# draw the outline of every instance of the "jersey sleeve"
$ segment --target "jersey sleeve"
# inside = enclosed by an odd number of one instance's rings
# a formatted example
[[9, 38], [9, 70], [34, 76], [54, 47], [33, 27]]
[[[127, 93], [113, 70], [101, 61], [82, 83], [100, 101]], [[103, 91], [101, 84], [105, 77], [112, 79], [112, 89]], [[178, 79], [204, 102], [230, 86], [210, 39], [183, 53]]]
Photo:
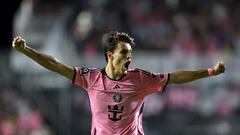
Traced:
[[153, 73], [146, 71], [141, 71], [140, 73], [141, 83], [141, 87], [145, 92], [146, 93], [150, 94], [151, 93], [159, 92], [163, 92], [169, 80], [169, 73]]
[[72, 81], [73, 84], [82, 88], [86, 90], [88, 90], [92, 85], [94, 81], [94, 77], [95, 79], [97, 75], [95, 70], [94, 69], [90, 69], [86, 67], [74, 67], [75, 73], [74, 77]]

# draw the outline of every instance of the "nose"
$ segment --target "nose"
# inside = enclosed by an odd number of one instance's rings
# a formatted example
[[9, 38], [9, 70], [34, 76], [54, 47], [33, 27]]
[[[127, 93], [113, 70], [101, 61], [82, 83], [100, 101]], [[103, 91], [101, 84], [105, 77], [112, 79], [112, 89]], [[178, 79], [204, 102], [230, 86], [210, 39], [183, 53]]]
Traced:
[[130, 53], [127, 55], [127, 59], [130, 61], [131, 61], [132, 55]]

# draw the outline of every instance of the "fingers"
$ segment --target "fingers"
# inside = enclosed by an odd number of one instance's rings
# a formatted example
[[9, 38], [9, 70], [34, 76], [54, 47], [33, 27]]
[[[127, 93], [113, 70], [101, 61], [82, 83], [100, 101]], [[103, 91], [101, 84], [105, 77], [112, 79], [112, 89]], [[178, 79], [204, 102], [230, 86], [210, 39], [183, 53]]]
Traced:
[[18, 36], [14, 38], [13, 42], [15, 43], [18, 42], [16, 43], [25, 42], [25, 41], [22, 37]]
[[219, 68], [220, 73], [224, 73], [225, 71], [225, 66], [224, 65], [220, 65]]
[[24, 43], [25, 41], [22, 37], [18, 36], [17, 36], [13, 39], [12, 44], [12, 46], [15, 47], [17, 45]]
[[26, 47], [26, 43], [24, 39], [22, 38], [23, 37], [17, 36], [13, 39], [12, 43], [12, 47], [17, 50], [21, 52], [24, 51], [25, 47]]
[[224, 73], [225, 71], [225, 67], [226, 69], [225, 63], [223, 61], [219, 61], [217, 65], [218, 65], [218, 69], [219, 73]]

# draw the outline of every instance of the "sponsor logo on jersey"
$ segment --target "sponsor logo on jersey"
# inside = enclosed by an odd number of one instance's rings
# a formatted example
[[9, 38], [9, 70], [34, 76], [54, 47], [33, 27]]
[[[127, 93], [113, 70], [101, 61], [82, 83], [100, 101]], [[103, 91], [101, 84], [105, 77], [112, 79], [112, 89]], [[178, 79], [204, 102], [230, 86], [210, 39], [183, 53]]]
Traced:
[[115, 93], [113, 96], [114, 102], [117, 102], [118, 103], [122, 101], [122, 95], [118, 93]]

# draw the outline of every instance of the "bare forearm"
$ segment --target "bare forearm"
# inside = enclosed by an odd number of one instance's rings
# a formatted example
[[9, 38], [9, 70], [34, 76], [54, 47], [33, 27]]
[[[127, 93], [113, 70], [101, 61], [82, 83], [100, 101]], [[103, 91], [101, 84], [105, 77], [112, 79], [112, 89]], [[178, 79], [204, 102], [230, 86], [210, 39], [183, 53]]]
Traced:
[[49, 55], [41, 53], [27, 46], [26, 47], [22, 53], [23, 53], [32, 59], [36, 62], [43, 66], [44, 67], [52, 71], [53, 71], [57, 70], [54, 68], [57, 64], [58, 60], [55, 58]]
[[51, 71], [53, 71], [69, 79], [70, 80], [72, 80], [74, 75], [74, 71], [73, 67], [67, 65], [61, 62], [55, 58], [49, 55], [41, 53], [27, 46], [26, 46], [24, 50], [22, 52], [29, 57], [42, 66]]
[[225, 71], [226, 66], [225, 65], [223, 61], [219, 61], [211, 68], [206, 69], [191, 71], [178, 71], [171, 73], [170, 74], [169, 84], [179, 84], [186, 83], [196, 80], [206, 77], [208, 77], [214, 75], [214, 76], [224, 73]]
[[210, 76], [208, 74], [208, 70], [206, 69], [201, 69], [203, 70], [189, 71], [177, 71], [173, 73], [170, 73], [170, 79], [169, 83], [175, 84], [179, 84], [186, 83], [196, 80], [206, 77]]
[[29, 57], [42, 66], [49, 70], [53, 71], [62, 75], [70, 80], [72, 80], [74, 76], [74, 72], [75, 74], [73, 67], [72, 67], [61, 62], [55, 58], [49, 55], [41, 53], [31, 48], [26, 45], [26, 41], [22, 38], [20, 36], [16, 36], [18, 37], [15, 37], [12, 43], [12, 47], [28, 56]]

